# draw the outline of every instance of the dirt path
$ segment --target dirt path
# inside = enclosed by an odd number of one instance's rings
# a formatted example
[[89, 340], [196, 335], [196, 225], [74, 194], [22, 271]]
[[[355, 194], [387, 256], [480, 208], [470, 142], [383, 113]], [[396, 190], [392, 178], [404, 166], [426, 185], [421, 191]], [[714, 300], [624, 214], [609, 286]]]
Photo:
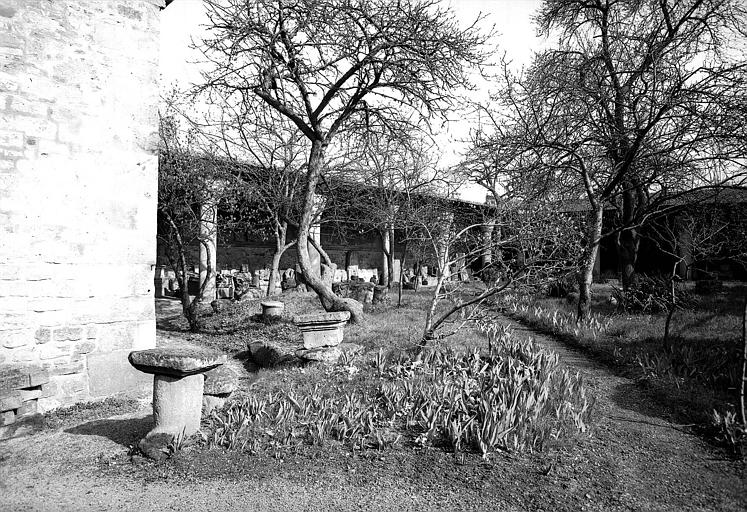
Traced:
[[557, 353], [564, 363], [580, 372], [596, 397], [596, 423], [590, 449], [600, 457], [598, 479], [606, 479], [613, 483], [611, 491], [619, 498], [620, 503], [633, 509], [706, 510], [747, 510], [747, 491], [744, 478], [744, 465], [724, 459], [700, 438], [688, 432], [687, 427], [670, 423], [665, 414], [633, 380], [617, 375], [578, 350], [569, 347], [549, 336], [538, 333], [504, 316], [499, 316], [498, 321], [511, 325], [515, 334], [524, 338], [530, 337], [543, 346]]
[[487, 463], [475, 455], [460, 460], [441, 450], [417, 451], [406, 448], [354, 456], [343, 451], [327, 450], [282, 461], [214, 450], [187, 450], [173, 460], [158, 464], [127, 456], [128, 447], [149, 430], [151, 421], [146, 400], [138, 412], [0, 443], [0, 511], [108, 510], [419, 510], [745, 510], [744, 465], [723, 459], [698, 438], [668, 421], [633, 381], [614, 375], [606, 368], [544, 336], [537, 335], [507, 319], [500, 319], [513, 324], [517, 335], [530, 336], [561, 355], [564, 362], [582, 373], [598, 402], [593, 436], [571, 441], [548, 456], [497, 457]]

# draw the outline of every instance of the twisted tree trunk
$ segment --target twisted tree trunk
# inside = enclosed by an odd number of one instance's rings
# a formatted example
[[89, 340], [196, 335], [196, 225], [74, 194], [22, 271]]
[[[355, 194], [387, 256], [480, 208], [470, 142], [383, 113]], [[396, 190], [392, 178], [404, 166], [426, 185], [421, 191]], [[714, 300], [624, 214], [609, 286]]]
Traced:
[[[328, 311], [350, 311], [352, 323], [360, 323], [364, 320], [363, 307], [358, 301], [338, 297], [322, 280], [319, 269], [312, 269], [307, 243], [297, 243], [296, 247], [299, 265], [307, 285], [317, 294], [323, 307]], [[313, 140], [307, 170], [307, 182], [304, 200], [304, 207], [298, 230], [298, 240], [308, 240], [313, 219], [315, 191], [324, 162], [325, 144], [319, 140]]]

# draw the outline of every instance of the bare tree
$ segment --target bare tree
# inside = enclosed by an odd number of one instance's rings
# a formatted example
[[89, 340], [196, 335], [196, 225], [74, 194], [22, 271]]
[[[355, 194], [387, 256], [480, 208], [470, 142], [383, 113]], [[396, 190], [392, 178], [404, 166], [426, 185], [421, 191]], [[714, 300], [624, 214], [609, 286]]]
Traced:
[[[523, 189], [527, 195], [546, 195], [569, 200], [583, 199], [587, 218], [578, 278], [580, 290], [578, 308], [579, 319], [589, 314], [592, 274], [602, 236], [616, 233], [625, 287], [634, 273], [641, 224], [668, 211], [667, 199], [694, 188], [724, 183], [746, 169], [740, 148], [745, 132], [745, 121], [738, 108], [745, 95], [747, 65], [740, 39], [744, 36], [745, 6], [740, 0], [689, 0], [677, 2], [646, 0], [546, 0], [536, 18], [541, 32], [559, 36], [557, 46], [538, 55], [528, 72], [516, 75], [506, 70], [501, 78], [504, 85], [495, 99], [505, 110], [489, 109], [496, 130], [478, 142], [500, 155], [499, 161], [511, 160], [509, 188]], [[619, 210], [617, 226], [605, 233], [602, 221], [606, 207]]]
[[[484, 211], [473, 212], [459, 219], [447, 210], [442, 212], [438, 222], [429, 221], [422, 226], [436, 256], [436, 283], [426, 318], [421, 345], [452, 335], [466, 322], [478, 318], [487, 301], [512, 286], [538, 286], [563, 274], [574, 268], [578, 245], [578, 226], [572, 217], [557, 213], [556, 205], [548, 203], [508, 201], [503, 199], [486, 219]], [[505, 253], [505, 257], [496, 259], [483, 274], [483, 287], [477, 293], [470, 287], [461, 286], [460, 274], [480, 260], [487, 252], [492, 254]], [[453, 321], [455, 314], [464, 311], [458, 326], [438, 333], [439, 328]], [[482, 230], [484, 226], [501, 233], [499, 237], [485, 237]], [[449, 304], [444, 311], [438, 313], [439, 306], [446, 300]]]
[[[369, 124], [374, 118], [384, 126], [400, 125], [407, 122], [401, 112], [405, 109], [427, 116], [444, 111], [456, 100], [451, 90], [469, 83], [466, 69], [485, 60], [480, 50], [485, 38], [473, 27], [461, 29], [451, 13], [434, 0], [409, 0], [395, 3], [383, 0], [299, 0], [292, 2], [264, 0], [206, 0], [212, 35], [204, 41], [204, 52], [214, 65], [205, 75], [205, 87], [256, 96], [293, 122], [309, 142], [303, 205], [298, 231], [299, 240], [307, 240], [312, 222], [316, 187], [323, 170], [329, 147], [341, 132]], [[337, 297], [311, 266], [307, 244], [296, 245], [299, 263], [308, 284], [317, 294], [326, 310], [350, 310], [353, 322], [362, 320], [362, 308], [359, 303]]]

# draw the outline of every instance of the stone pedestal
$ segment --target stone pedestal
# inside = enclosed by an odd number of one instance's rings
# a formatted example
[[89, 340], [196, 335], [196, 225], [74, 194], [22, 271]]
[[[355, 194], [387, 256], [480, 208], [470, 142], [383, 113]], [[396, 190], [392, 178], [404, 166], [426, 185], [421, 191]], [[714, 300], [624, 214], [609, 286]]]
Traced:
[[277, 301], [261, 301], [262, 313], [264, 320], [276, 319], [281, 317], [284, 309], [284, 303]]
[[177, 436], [188, 437], [199, 430], [202, 404], [204, 379], [203, 373], [226, 362], [226, 356], [209, 350], [189, 347], [165, 347], [131, 352], [128, 359], [132, 366], [143, 372], [154, 374], [153, 405], [154, 427], [140, 443], [142, 451], [152, 458], [159, 458], [168, 444]]
[[324, 313], [301, 315], [295, 319], [295, 323], [302, 332], [304, 349], [308, 350], [323, 347], [333, 347], [342, 343], [343, 337], [343, 328], [350, 317], [350, 313], [346, 311], [342, 312]]

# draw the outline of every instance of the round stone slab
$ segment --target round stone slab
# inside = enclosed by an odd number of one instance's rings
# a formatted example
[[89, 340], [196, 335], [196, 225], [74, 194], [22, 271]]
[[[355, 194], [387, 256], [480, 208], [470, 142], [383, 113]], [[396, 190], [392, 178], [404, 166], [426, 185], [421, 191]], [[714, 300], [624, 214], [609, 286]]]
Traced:
[[238, 386], [238, 376], [235, 371], [226, 365], [221, 365], [205, 372], [204, 375], [205, 379], [203, 393], [205, 395], [219, 395], [232, 393]]
[[135, 368], [146, 373], [166, 375], [181, 377], [198, 374], [225, 363], [227, 359], [226, 355], [207, 349], [192, 347], [162, 347], [152, 349], [130, 352], [128, 360]]
[[339, 322], [345, 322], [349, 320], [350, 316], [350, 311], [339, 311], [341, 312], [318, 313], [314, 313], [302, 315], [295, 317], [295, 324], [300, 326], [301, 325], [328, 324], [333, 324]]

